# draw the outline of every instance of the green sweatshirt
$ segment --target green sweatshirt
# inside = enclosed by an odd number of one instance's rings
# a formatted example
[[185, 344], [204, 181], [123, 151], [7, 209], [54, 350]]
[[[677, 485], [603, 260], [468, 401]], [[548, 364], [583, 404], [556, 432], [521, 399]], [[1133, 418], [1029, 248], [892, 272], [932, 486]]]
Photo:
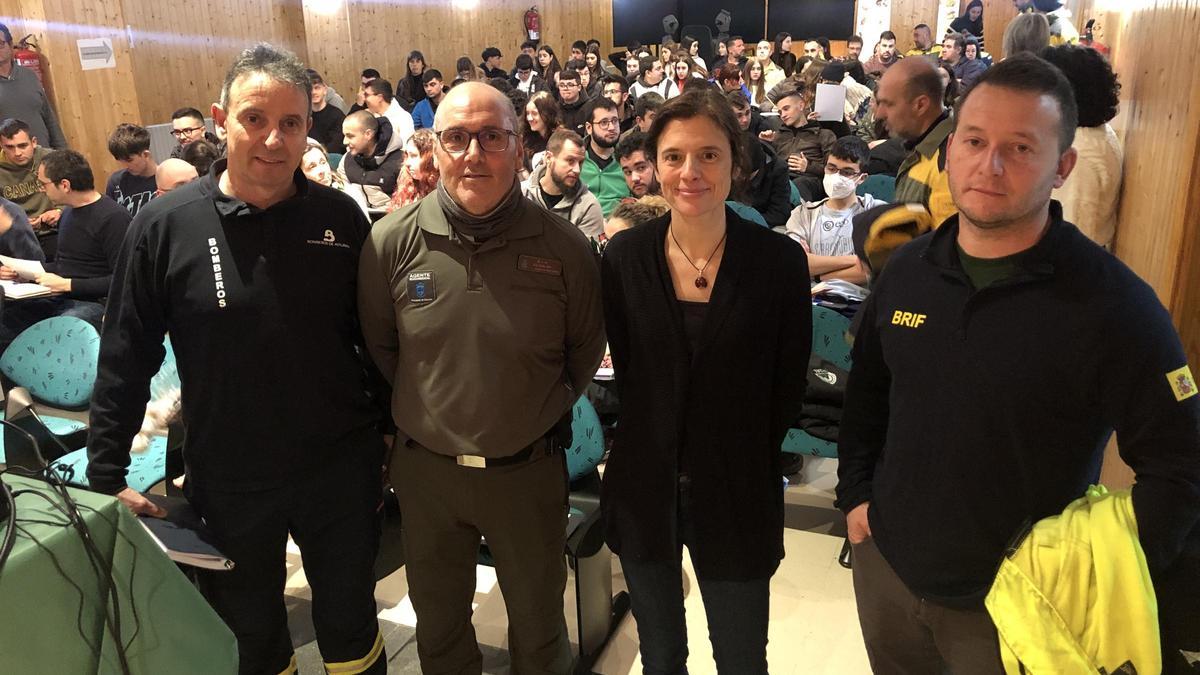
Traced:
[[32, 161], [24, 166], [18, 166], [10, 162], [0, 154], [0, 195], [17, 204], [24, 210], [28, 218], [34, 218], [55, 207], [42, 188], [37, 178], [37, 169], [44, 157], [51, 151], [40, 146], [35, 149]]

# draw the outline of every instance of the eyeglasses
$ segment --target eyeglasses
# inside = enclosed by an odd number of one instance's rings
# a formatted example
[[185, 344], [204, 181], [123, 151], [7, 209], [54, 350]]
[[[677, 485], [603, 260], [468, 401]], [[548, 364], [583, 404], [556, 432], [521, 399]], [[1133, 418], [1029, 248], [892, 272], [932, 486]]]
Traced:
[[824, 168], [824, 172], [829, 175], [831, 175], [836, 173], [845, 178], [857, 178], [862, 172], [847, 168], [839, 169], [827, 163]]
[[563, 81], [558, 84], [559, 89], [568, 88], [575, 88], [581, 86], [579, 82], [572, 80], [570, 81]]
[[172, 136], [178, 137], [191, 134], [204, 129], [203, 125], [198, 127], [187, 128], [181, 129], [174, 129], [170, 132]]
[[619, 118], [609, 118], [607, 119], [603, 119], [599, 121], [591, 122], [592, 125], [602, 128], [611, 128], [619, 126]]
[[510, 137], [515, 137], [517, 133], [506, 129], [486, 128], [474, 133], [458, 128], [452, 128], [434, 132], [444, 150], [450, 153], [462, 153], [469, 149], [472, 139], [477, 140], [481, 149], [486, 152], [498, 153], [507, 150], [510, 144]]

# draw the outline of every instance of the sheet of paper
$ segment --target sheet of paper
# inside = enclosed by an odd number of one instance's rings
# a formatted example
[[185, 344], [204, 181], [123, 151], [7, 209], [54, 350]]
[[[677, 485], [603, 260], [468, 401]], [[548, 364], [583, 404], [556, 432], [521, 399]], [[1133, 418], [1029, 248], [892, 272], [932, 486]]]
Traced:
[[16, 281], [6, 280], [0, 280], [0, 287], [5, 297], [16, 300], [21, 299], [47, 296], [52, 294], [51, 288], [33, 283], [24, 283]]
[[845, 108], [846, 90], [842, 85], [837, 85], [821, 83], [817, 85], [814, 109], [818, 113], [820, 121], [830, 121], [839, 122], [844, 120], [845, 115], [844, 106]]
[[0, 255], [0, 264], [16, 271], [19, 276], [28, 279], [32, 279], [44, 273], [45, 271], [40, 261], [19, 259], [6, 256]]

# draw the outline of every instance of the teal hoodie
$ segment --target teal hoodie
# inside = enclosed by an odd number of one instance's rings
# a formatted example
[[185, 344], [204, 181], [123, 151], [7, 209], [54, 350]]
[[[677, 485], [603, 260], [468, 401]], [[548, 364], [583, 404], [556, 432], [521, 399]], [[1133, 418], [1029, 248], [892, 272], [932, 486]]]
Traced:
[[[615, 156], [605, 169], [601, 170], [598, 164], [593, 160], [590, 151], [586, 154], [579, 177], [600, 203], [603, 215], [607, 219], [621, 199], [631, 196], [620, 165]], [[590, 136], [584, 139], [585, 145], [590, 150]]]

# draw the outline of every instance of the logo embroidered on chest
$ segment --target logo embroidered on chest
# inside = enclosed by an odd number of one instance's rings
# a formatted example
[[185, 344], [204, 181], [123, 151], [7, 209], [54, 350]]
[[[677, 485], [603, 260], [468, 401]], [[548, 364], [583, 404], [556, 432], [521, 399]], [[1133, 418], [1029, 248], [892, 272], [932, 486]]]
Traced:
[[919, 328], [926, 320], [928, 315], [899, 310], [895, 310], [891, 322], [892, 325], [897, 325], [912, 328]]
[[223, 279], [222, 263], [216, 238], [209, 238], [207, 242], [209, 246], [209, 251], [214, 277], [215, 288], [218, 308], [224, 308], [227, 306], [225, 285]]
[[416, 271], [408, 273], [407, 286], [407, 294], [409, 303], [420, 304], [431, 302], [436, 298], [436, 287], [434, 275], [432, 271]]
[[312, 245], [329, 246], [347, 249], [351, 247], [345, 243], [338, 242], [334, 232], [332, 229], [325, 229], [323, 235], [322, 239], [318, 240], [314, 239], [306, 240], [306, 243]]

